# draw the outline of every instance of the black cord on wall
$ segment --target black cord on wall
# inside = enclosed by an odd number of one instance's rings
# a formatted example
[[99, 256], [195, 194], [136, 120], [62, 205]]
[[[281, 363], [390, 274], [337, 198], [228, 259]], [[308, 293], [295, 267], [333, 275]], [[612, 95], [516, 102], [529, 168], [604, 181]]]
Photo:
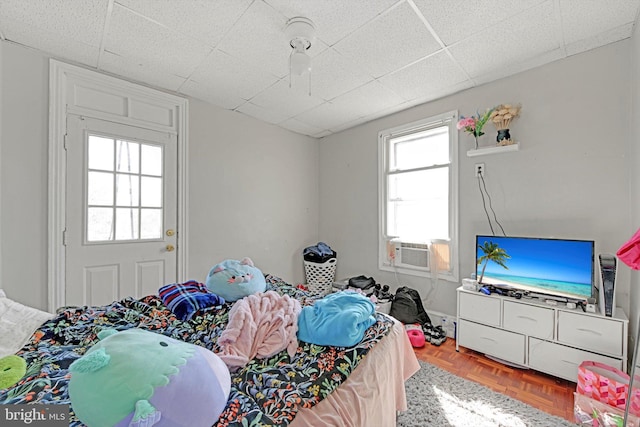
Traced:
[[492, 206], [492, 201], [487, 189], [483, 175], [480, 171], [478, 174], [478, 184], [480, 193], [482, 198], [483, 206], [492, 234], [495, 236], [495, 232], [489, 214], [487, 210], [485, 198], [485, 192], [489, 203], [489, 208], [493, 214], [494, 220], [501, 229], [503, 236], [507, 237], [504, 229], [498, 220], [495, 212]]

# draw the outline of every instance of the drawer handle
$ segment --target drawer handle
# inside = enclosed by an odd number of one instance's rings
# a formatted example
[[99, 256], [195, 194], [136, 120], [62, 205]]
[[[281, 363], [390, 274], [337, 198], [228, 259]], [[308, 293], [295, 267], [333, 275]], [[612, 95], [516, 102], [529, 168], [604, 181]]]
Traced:
[[590, 333], [594, 335], [600, 336], [603, 335], [598, 332], [591, 330], [592, 329], [577, 328], [578, 332], [579, 331]]
[[524, 319], [532, 321], [537, 322], [537, 319], [526, 316], [518, 315], [517, 317], [521, 319]]
[[493, 342], [493, 343], [497, 343], [497, 341], [493, 339], [486, 337], [480, 337], [481, 339]]
[[561, 360], [563, 362], [567, 364], [569, 364], [573, 366], [577, 366], [577, 363], [573, 362], [575, 361], [564, 360], [565, 359]]

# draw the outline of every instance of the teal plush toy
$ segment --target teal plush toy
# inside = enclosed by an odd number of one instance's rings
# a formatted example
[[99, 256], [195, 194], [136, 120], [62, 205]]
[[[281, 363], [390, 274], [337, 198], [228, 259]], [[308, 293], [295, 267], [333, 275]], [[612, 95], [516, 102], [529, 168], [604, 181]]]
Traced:
[[214, 266], [210, 271], [207, 277], [206, 284], [207, 288], [212, 292], [222, 297], [227, 301], [232, 302], [252, 294], [266, 291], [266, 283], [264, 275], [259, 269], [255, 267], [251, 259], [245, 257], [242, 261], [232, 260], [226, 260]]
[[149, 427], [199, 426], [208, 427], [215, 424], [226, 405], [230, 391], [230, 375], [227, 367], [217, 355], [207, 349], [151, 332], [135, 328], [124, 331], [104, 330], [97, 335], [101, 340], [70, 366], [69, 394], [73, 411], [80, 420], [88, 426]]

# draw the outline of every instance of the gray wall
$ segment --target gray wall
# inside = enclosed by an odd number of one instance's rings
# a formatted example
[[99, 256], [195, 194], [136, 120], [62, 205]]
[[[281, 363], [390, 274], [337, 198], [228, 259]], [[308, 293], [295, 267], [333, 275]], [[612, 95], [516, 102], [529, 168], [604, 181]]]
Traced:
[[[251, 257], [259, 268], [293, 282], [304, 280], [301, 252], [304, 247], [318, 241], [318, 141], [245, 116], [192, 100], [191, 105], [189, 159], [190, 200], [188, 277], [203, 281], [212, 265], [227, 258]], [[47, 309], [48, 74], [49, 58], [43, 53], [2, 41], [0, 65], [0, 121], [3, 125], [0, 129], [0, 229], [2, 233], [0, 241], [0, 285], [12, 299], [43, 309]]]
[[[461, 133], [459, 154], [460, 210], [460, 275], [467, 278], [474, 269], [475, 234], [490, 233], [473, 170], [474, 163], [486, 163], [485, 180], [497, 217], [509, 235], [537, 236], [596, 240], [596, 252], [614, 252], [628, 236], [629, 225], [628, 166], [626, 159], [630, 129], [631, 43], [627, 40], [472, 89], [383, 118], [323, 139], [320, 148], [320, 236], [339, 252], [338, 275], [344, 277], [359, 274], [373, 275], [379, 282], [414, 287], [420, 291], [432, 311], [456, 315], [456, 283], [439, 280], [435, 284], [429, 279], [383, 272], [377, 269], [377, 232], [378, 228], [377, 185], [377, 131], [456, 109], [465, 116], [501, 103], [522, 103], [521, 117], [512, 123], [511, 134], [521, 145], [520, 151], [470, 158], [465, 155], [473, 142], [469, 135]], [[621, 268], [617, 301], [629, 313], [629, 273]], [[490, 124], [481, 144], [491, 145], [495, 137], [495, 130]]]
[[48, 177], [48, 59], [37, 52], [7, 43], [2, 43], [2, 70], [0, 77], [2, 124], [0, 139], [0, 203], [2, 210], [0, 217], [0, 229], [2, 233], [0, 241], [1, 262], [2, 267], [0, 287], [6, 291], [9, 297], [42, 309], [47, 309], [47, 221], [48, 197], [47, 193]]
[[203, 280], [213, 265], [227, 258], [238, 259], [249, 256], [262, 271], [271, 273], [291, 282], [304, 282], [302, 249], [318, 241], [319, 190], [318, 141], [256, 120], [238, 113], [230, 112], [196, 100], [190, 100], [190, 171], [189, 237], [190, 259], [188, 271], [198, 280]]
[[[630, 173], [630, 191], [629, 195], [631, 224], [627, 230], [629, 238], [640, 226], [640, 173], [636, 170], [640, 162], [640, 134], [640, 82], [638, 78], [640, 74], [640, 31], [636, 24], [631, 42], [632, 46], [632, 79], [631, 86], [632, 102], [631, 127], [630, 131], [628, 164]], [[638, 333], [640, 314], [640, 275], [638, 271], [631, 271], [630, 292], [630, 335], [631, 339], [629, 348], [633, 349], [638, 343], [634, 342]], [[627, 266], [621, 264], [619, 269], [629, 270]], [[632, 358], [633, 354], [631, 352], [628, 357]]]
[[[512, 125], [512, 135], [523, 147], [517, 152], [468, 159], [465, 154], [473, 142], [466, 134], [460, 134], [460, 198], [461, 274], [466, 277], [473, 269], [474, 234], [489, 232], [472, 169], [476, 162], [486, 163], [486, 182], [497, 214], [509, 234], [596, 239], [598, 252], [615, 252], [640, 222], [635, 200], [640, 196], [637, 174], [628, 174], [640, 161], [637, 146], [629, 141], [632, 130], [634, 142], [640, 133], [637, 106], [631, 115], [631, 103], [638, 104], [640, 96], [637, 86], [632, 86], [632, 64], [637, 68], [638, 37], [620, 42], [359, 126], [318, 142], [198, 101], [191, 101], [190, 139], [190, 237], [188, 276], [201, 279], [213, 263], [226, 258], [252, 257], [259, 267], [291, 281], [303, 280], [300, 249], [321, 239], [339, 251], [338, 277], [365, 273], [394, 286], [405, 284], [423, 291], [430, 309], [454, 315], [456, 283], [441, 281], [434, 285], [428, 280], [377, 271], [377, 131], [456, 108], [464, 115], [504, 102], [521, 102], [523, 115]], [[0, 231], [0, 285], [15, 299], [43, 309], [47, 306], [47, 204], [48, 56], [10, 43], [2, 43], [0, 66]], [[620, 268], [618, 301], [628, 312], [630, 295], [635, 309], [640, 296], [629, 291], [630, 269]], [[489, 145], [494, 132], [488, 132], [484, 143]]]

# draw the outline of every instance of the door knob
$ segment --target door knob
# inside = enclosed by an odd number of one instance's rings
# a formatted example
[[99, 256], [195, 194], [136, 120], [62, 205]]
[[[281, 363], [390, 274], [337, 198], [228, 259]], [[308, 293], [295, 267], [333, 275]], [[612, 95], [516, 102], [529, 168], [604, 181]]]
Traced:
[[173, 229], [169, 229], [166, 231], [166, 235], [168, 236], [172, 236], [176, 233], [175, 232]]
[[174, 245], [170, 244], [169, 243], [166, 247], [166, 251], [169, 252], [175, 251], [173, 250], [175, 249]]

